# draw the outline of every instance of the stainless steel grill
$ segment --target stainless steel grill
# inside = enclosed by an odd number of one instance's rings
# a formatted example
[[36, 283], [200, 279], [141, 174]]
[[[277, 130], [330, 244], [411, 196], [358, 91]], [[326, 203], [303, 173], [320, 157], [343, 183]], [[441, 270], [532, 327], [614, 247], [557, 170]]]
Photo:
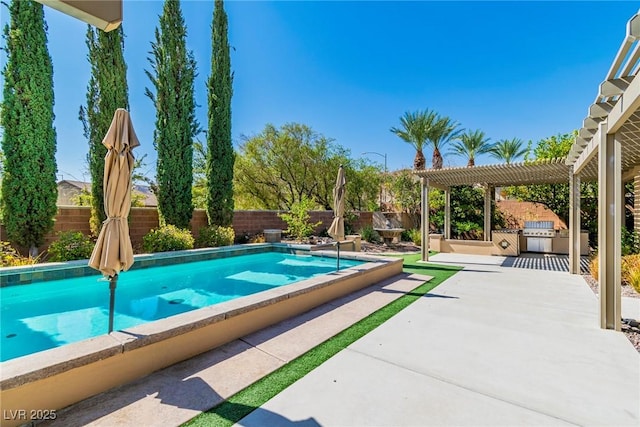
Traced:
[[554, 237], [555, 235], [554, 225], [553, 221], [525, 221], [525, 227], [523, 230], [523, 236], [530, 237]]
[[552, 237], [555, 237], [555, 231], [553, 227], [554, 225], [553, 221], [525, 221], [525, 227], [523, 230], [523, 236], [527, 237], [527, 251], [532, 252], [552, 253]]

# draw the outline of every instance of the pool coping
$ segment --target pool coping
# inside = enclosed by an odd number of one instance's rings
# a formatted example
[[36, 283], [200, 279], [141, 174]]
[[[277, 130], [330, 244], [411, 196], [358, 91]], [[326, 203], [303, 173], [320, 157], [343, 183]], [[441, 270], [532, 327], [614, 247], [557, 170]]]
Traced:
[[[352, 259], [366, 262], [360, 265], [288, 285], [284, 287], [275, 288], [244, 297], [191, 311], [85, 340], [32, 354], [0, 362], [0, 390], [4, 392], [33, 382], [38, 381], [78, 368], [194, 331], [280, 302], [334, 285], [347, 278], [354, 278], [373, 273], [391, 264], [401, 263], [398, 269], [402, 270], [402, 259], [367, 255], [350, 252], [341, 252], [341, 259]], [[337, 253], [330, 251], [313, 251], [310, 256], [317, 256], [335, 258]], [[276, 244], [274, 245], [288, 250], [305, 249], [302, 245]], [[165, 258], [178, 258], [190, 250], [182, 254], [168, 254]], [[275, 244], [258, 244], [263, 248]], [[56, 268], [72, 268], [67, 265]]]

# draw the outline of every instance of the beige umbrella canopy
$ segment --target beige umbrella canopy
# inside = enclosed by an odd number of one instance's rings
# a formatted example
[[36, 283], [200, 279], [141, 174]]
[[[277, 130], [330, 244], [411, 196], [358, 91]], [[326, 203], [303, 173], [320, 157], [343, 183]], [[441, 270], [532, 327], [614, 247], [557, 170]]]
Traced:
[[113, 329], [113, 309], [114, 293], [119, 272], [128, 270], [134, 262], [127, 218], [130, 210], [131, 200], [131, 175], [134, 163], [134, 158], [131, 150], [140, 145], [127, 111], [123, 109], [117, 109], [109, 129], [102, 142], [108, 150], [105, 159], [105, 164], [103, 186], [105, 211], [107, 218], [103, 224], [89, 262], [89, 266], [100, 271], [110, 279], [111, 299], [109, 325], [109, 333]]
[[344, 226], [345, 199], [346, 181], [343, 166], [341, 165], [339, 169], [335, 186], [333, 191], [334, 203], [334, 218], [331, 225], [328, 230], [328, 234], [338, 242], [344, 240], [345, 235]]

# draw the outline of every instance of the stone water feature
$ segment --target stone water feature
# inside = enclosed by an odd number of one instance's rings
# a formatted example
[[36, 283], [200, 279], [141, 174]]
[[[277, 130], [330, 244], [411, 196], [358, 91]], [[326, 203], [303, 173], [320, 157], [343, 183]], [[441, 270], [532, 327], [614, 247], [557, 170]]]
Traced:
[[382, 212], [374, 212], [372, 220], [374, 229], [382, 238], [385, 244], [389, 245], [390, 244], [399, 242], [401, 234], [405, 230], [398, 221], [393, 218], [386, 218]]

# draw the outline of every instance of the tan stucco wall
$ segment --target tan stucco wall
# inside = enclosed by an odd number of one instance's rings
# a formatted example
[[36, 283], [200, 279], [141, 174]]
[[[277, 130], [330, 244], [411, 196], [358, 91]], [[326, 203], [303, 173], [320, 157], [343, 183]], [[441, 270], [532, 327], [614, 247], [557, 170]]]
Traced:
[[441, 242], [441, 252], [448, 253], [458, 253], [476, 255], [494, 255], [494, 246], [493, 242], [467, 240], [443, 239]]

